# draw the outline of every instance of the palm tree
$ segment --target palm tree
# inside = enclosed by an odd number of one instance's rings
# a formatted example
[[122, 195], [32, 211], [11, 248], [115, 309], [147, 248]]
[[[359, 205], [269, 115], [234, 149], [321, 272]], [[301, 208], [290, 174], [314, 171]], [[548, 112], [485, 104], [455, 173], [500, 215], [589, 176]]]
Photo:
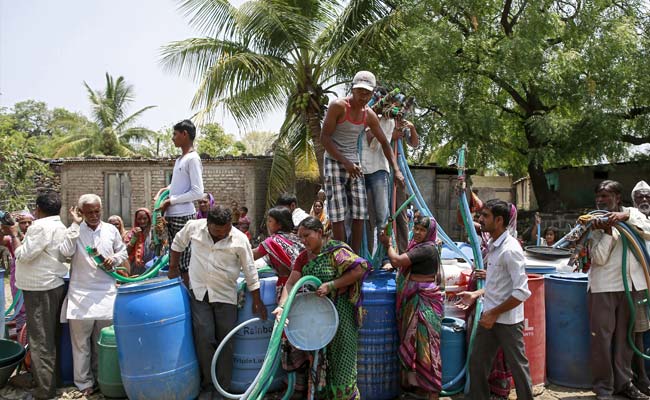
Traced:
[[[126, 115], [128, 105], [134, 100], [134, 90], [132, 85], [127, 84], [122, 75], [115, 80], [106, 72], [106, 87], [102, 90], [94, 90], [84, 81], [92, 107], [92, 124], [77, 124], [67, 127], [68, 133], [55, 141], [58, 148], [54, 157], [77, 155], [101, 155], [122, 156], [133, 155], [136, 151], [133, 145], [144, 140], [154, 132], [142, 127], [133, 126], [137, 118], [144, 112], [156, 106], [147, 106], [130, 115]], [[65, 126], [65, 121], [60, 122]]]
[[[285, 108], [285, 119], [279, 134], [270, 181], [277, 183], [284, 180], [283, 174], [291, 163], [299, 175], [306, 165], [317, 177], [322, 169], [324, 152], [320, 143], [321, 123], [332, 88], [342, 83], [335, 78], [341, 71], [359, 68], [355, 58], [360, 44], [391, 43], [390, 38], [394, 37], [398, 13], [380, 0], [350, 0], [344, 8], [337, 0], [251, 0], [236, 8], [230, 5], [228, 0], [184, 0], [180, 8], [190, 20], [190, 24], [204, 32], [206, 36], [171, 43], [162, 48], [162, 62], [166, 68], [188, 76], [197, 81], [199, 85], [191, 106], [199, 111], [199, 118], [208, 118], [222, 105], [239, 123], [246, 125], [258, 121], [267, 113]], [[343, 78], [350, 77], [344, 72]]]

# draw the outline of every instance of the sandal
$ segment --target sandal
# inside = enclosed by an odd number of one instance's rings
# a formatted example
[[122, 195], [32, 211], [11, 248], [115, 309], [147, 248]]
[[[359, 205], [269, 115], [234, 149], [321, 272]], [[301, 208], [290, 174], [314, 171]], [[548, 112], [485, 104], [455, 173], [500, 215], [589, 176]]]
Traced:
[[87, 397], [93, 395], [95, 393], [95, 389], [91, 387], [91, 388], [84, 389], [82, 392], [83, 395]]

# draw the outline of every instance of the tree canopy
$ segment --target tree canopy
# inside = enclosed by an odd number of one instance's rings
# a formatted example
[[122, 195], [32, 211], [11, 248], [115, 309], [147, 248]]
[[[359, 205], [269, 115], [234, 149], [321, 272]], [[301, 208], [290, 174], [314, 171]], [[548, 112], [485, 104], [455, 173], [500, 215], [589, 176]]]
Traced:
[[246, 146], [241, 142], [236, 140], [233, 135], [227, 134], [219, 124], [211, 123], [200, 127], [199, 137], [197, 141], [197, 150], [199, 154], [204, 154], [213, 157], [221, 157], [227, 155], [232, 155], [236, 156], [246, 152]]
[[155, 132], [135, 125], [137, 119], [141, 114], [156, 106], [146, 106], [128, 116], [128, 105], [134, 101], [134, 88], [121, 76], [115, 79], [106, 72], [106, 84], [103, 90], [94, 90], [88, 84], [84, 82], [92, 108], [93, 125], [81, 126], [77, 124], [72, 124], [68, 128], [68, 134], [59, 137], [55, 143], [57, 149], [55, 156], [69, 156], [98, 155], [125, 156], [136, 154], [134, 146]]
[[550, 210], [558, 205], [546, 182], [545, 171], [552, 167], [620, 159], [628, 155], [631, 144], [648, 143], [649, 83], [644, 67], [648, 49], [648, 24], [642, 1], [617, 2], [572, 0], [532, 2], [526, 0], [482, 1], [463, 0], [457, 1], [426, 0], [408, 3], [405, 24], [410, 28], [401, 32], [396, 51], [387, 54], [367, 51], [360, 54], [376, 71], [381, 80], [396, 84], [415, 96], [420, 110], [416, 123], [424, 137], [426, 151], [419, 154], [421, 161], [427, 161], [427, 155], [442, 163], [465, 142], [470, 147], [468, 166], [478, 168], [489, 165], [517, 176], [529, 174], [539, 205]]

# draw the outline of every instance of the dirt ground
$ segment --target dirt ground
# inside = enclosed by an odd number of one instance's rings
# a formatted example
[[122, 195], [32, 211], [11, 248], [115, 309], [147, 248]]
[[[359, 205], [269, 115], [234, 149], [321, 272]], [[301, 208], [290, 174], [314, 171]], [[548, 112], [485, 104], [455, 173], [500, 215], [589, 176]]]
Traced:
[[[553, 385], [550, 385], [545, 388], [542, 386], [537, 386], [535, 392], [537, 394], [544, 388], [543, 392], [536, 397], [537, 400], [574, 399], [590, 399], [595, 398], [593, 392], [581, 390], [565, 388]], [[29, 395], [29, 391], [14, 387], [11, 383], [0, 390], [0, 400], [22, 400], [31, 399], [31, 395]], [[60, 389], [58, 393], [58, 399], [78, 399], [99, 400], [105, 398], [100, 394], [84, 397], [79, 391], [69, 386], [68, 388]], [[280, 398], [282, 393], [274, 394], [265, 397], [269, 400], [276, 400]], [[414, 400], [419, 398], [405, 394], [400, 397], [400, 400]], [[458, 395], [451, 398], [447, 397], [442, 399], [464, 399], [463, 395]], [[509, 399], [516, 399], [516, 395], [513, 390]]]

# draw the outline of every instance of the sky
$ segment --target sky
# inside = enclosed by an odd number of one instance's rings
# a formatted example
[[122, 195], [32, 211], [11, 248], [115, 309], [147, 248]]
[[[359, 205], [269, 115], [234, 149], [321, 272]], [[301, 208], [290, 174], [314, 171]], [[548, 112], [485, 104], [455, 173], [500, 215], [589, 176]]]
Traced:
[[[90, 106], [84, 81], [93, 89], [104, 89], [106, 71], [114, 77], [123, 76], [128, 83], [134, 86], [135, 100], [128, 109], [132, 112], [149, 105], [158, 106], [142, 114], [139, 125], [155, 130], [167, 127], [193, 114], [190, 104], [197, 86], [192, 80], [164, 70], [159, 61], [160, 48], [167, 43], [201, 35], [188, 26], [187, 21], [177, 9], [179, 2], [168, 0], [21, 0], [0, 0], [0, 107], [10, 107], [17, 102], [30, 99], [46, 102], [49, 108], [61, 107], [90, 116]], [[253, 127], [257, 130], [278, 131], [282, 123], [282, 112], [276, 110]], [[240, 130], [232, 117], [222, 112], [213, 119], [223, 126], [226, 132], [240, 136], [246, 131]], [[244, 0], [232, 0], [233, 5], [239, 6]]]

